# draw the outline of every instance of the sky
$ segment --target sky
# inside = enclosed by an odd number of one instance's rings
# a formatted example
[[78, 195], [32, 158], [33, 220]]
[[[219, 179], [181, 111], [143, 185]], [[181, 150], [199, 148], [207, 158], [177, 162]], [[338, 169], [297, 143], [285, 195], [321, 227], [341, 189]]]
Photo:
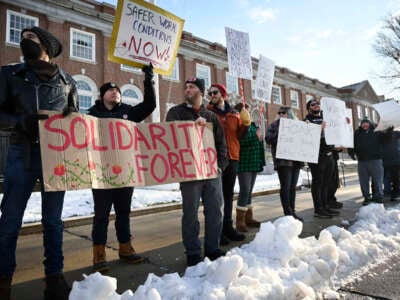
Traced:
[[182, 278], [178, 273], [169, 273], [160, 277], [154, 274], [149, 274], [146, 281], [133, 292], [129, 289], [120, 295], [116, 291], [118, 279], [96, 273], [87, 276], [81, 281], [74, 281], [69, 300], [140, 300], [207, 299], [211, 300], [240, 299], [340, 299], [340, 294], [335, 290], [347, 283], [353, 282], [373, 264], [386, 258], [391, 254], [397, 253], [400, 246], [399, 232], [400, 228], [400, 210], [397, 208], [385, 210], [383, 204], [371, 204], [361, 208], [357, 215], [357, 221], [347, 230], [334, 225], [322, 230], [317, 240], [313, 235], [303, 239], [299, 238], [302, 228], [302, 223], [291, 216], [282, 217], [272, 222], [262, 223], [260, 230], [250, 243], [231, 249], [226, 255], [212, 262], [207, 258], [195, 266], [187, 268]]
[[[388, 84], [379, 77], [386, 73], [388, 67], [383, 58], [378, 56], [372, 46], [376, 39], [376, 35], [381, 29], [385, 18], [391, 14], [400, 14], [400, 0], [337, 0], [333, 1], [323, 0], [241, 0], [221, 1], [155, 0], [156, 5], [184, 19], [184, 30], [209, 41], [226, 45], [224, 28], [228, 27], [249, 33], [252, 56], [258, 58], [260, 54], [268, 57], [274, 61], [277, 66], [285, 67], [293, 71], [338, 87], [344, 86], [365, 80], [369, 80], [376, 93], [391, 98], [400, 99], [400, 91], [394, 89], [395, 83]], [[118, 0], [107, 0], [106, 2], [116, 5]]]

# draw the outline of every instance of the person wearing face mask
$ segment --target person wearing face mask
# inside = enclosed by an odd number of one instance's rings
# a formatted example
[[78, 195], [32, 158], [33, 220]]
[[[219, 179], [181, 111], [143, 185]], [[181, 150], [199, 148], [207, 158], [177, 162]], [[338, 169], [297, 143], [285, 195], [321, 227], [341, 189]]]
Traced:
[[284, 215], [290, 215], [299, 220], [302, 221], [304, 220], [296, 214], [295, 206], [296, 190], [298, 179], [299, 178], [300, 168], [304, 166], [303, 162], [289, 160], [276, 158], [276, 152], [279, 133], [280, 118], [287, 118], [297, 120], [296, 116], [289, 106], [281, 106], [278, 111], [278, 117], [268, 128], [265, 139], [267, 143], [271, 145], [271, 149], [274, 165], [274, 169], [277, 170], [280, 183], [280, 197]]
[[[11, 284], [16, 265], [16, 247], [19, 230], [21, 226], [25, 207], [37, 180], [42, 181], [42, 167], [39, 138], [38, 120], [47, 119], [48, 115], [40, 114], [38, 110], [49, 110], [59, 112], [65, 116], [74, 111], [79, 111], [76, 84], [70, 75], [66, 73], [57, 65], [52, 63], [52, 59], [60, 55], [62, 51], [62, 46], [58, 39], [49, 32], [39, 27], [22, 29], [20, 46], [24, 59], [24, 63], [10, 66], [3, 66], [0, 70], [0, 129], [10, 132], [10, 142], [4, 175], [4, 193], [1, 204], [0, 231], [0, 299], [9, 299], [11, 292]], [[63, 275], [63, 253], [62, 249], [63, 233], [63, 227], [61, 216], [65, 191], [49, 192], [44, 191], [43, 182], [41, 182], [43, 236], [45, 284], [44, 299], [68, 299], [70, 288]]]
[[[116, 217], [115, 222], [115, 226], [117, 237], [119, 244], [119, 256], [121, 261], [133, 264], [143, 262], [144, 258], [136, 253], [131, 243], [130, 216], [132, 196], [134, 190], [132, 186], [112, 189], [92, 189], [94, 204], [94, 214], [92, 230], [93, 250], [93, 271], [98, 272], [105, 272], [109, 270], [106, 260], [106, 254], [105, 249], [107, 238], [107, 231], [109, 220], [109, 216], [112, 204], [114, 207]], [[89, 109], [88, 114], [99, 118], [116, 118], [128, 120], [135, 122], [141, 122], [153, 112], [156, 106], [156, 99], [153, 84], [153, 66], [151, 65], [141, 68], [145, 75], [144, 86], [144, 101], [134, 106], [126, 104], [121, 101], [121, 91], [117, 84], [113, 82], [104, 83], [100, 88], [100, 99]]]
[[[249, 127], [251, 122], [249, 114], [246, 110], [242, 110], [241, 113], [232, 108], [227, 100], [228, 93], [224, 85], [215, 83], [211, 85], [208, 95], [209, 95], [210, 101], [207, 108], [216, 114], [224, 130], [228, 152], [229, 163], [222, 175], [222, 184], [224, 199], [224, 214], [223, 233], [221, 237], [221, 244], [224, 245], [228, 244], [229, 240], [234, 241], [241, 241], [245, 239], [245, 235], [237, 231], [233, 226], [233, 220], [232, 216], [234, 187], [238, 169], [238, 164], [240, 153], [240, 139]], [[249, 215], [251, 212], [251, 207], [248, 211]]]
[[339, 214], [339, 212], [330, 208], [329, 207], [329, 194], [331, 187], [331, 181], [335, 178], [334, 169], [335, 160], [333, 156], [334, 146], [327, 145], [324, 133], [325, 123], [324, 123], [319, 101], [312, 99], [307, 102], [306, 107], [308, 113], [305, 118], [305, 122], [321, 125], [322, 127], [319, 152], [318, 163], [307, 163], [311, 170], [312, 178], [311, 190], [314, 207], [314, 216], [318, 218], [331, 218]]

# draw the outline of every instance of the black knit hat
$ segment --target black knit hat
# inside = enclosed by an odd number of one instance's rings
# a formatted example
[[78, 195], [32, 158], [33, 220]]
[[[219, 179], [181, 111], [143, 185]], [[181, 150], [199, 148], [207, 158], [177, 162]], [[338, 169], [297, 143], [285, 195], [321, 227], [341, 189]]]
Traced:
[[308, 111], [312, 103], [320, 103], [318, 101], [313, 98], [309, 100], [306, 104], [306, 108]]
[[45, 48], [48, 55], [50, 59], [53, 58], [57, 57], [62, 51], [62, 45], [58, 39], [53, 35], [49, 32], [41, 28], [37, 27], [34, 27], [30, 28], [26, 28], [21, 31], [21, 40], [22, 38], [23, 33], [27, 31], [35, 33], [38, 37], [41, 43]]
[[100, 88], [100, 98], [103, 98], [104, 94], [110, 89], [112, 88], [116, 88], [119, 92], [121, 95], [121, 91], [117, 84], [112, 82], [110, 82], [103, 84]]
[[196, 85], [200, 90], [203, 95], [204, 95], [205, 88], [205, 84], [204, 79], [193, 77], [195, 78], [190, 78], [186, 80], [185, 84], [190, 83]]

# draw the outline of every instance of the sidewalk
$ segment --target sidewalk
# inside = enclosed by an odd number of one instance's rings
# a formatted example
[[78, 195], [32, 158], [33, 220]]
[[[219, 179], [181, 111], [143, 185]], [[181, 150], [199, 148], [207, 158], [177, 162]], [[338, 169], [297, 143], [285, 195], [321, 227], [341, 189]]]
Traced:
[[[112, 223], [110, 224], [107, 248], [108, 261], [110, 261], [111, 271], [109, 275], [118, 279], [118, 292], [121, 293], [129, 289], [133, 291], [146, 280], [149, 273], [160, 275], [176, 272], [182, 275], [186, 267], [184, 251], [181, 241], [180, 223], [181, 211], [180, 209], [139, 216], [135, 216], [132, 220], [133, 233], [136, 237], [133, 243], [138, 253], [148, 257], [149, 262], [137, 265], [126, 265], [118, 262], [118, 245]], [[21, 236], [18, 242], [17, 257], [18, 266], [14, 278], [13, 296], [17, 299], [42, 299], [42, 292], [44, 287], [42, 262], [43, 258], [42, 233]], [[342, 223], [352, 223], [358, 210], [361, 206], [362, 199], [360, 195], [358, 181], [353, 178], [347, 180], [346, 187], [338, 189], [337, 198], [345, 204], [340, 216], [325, 220], [314, 218], [310, 190], [306, 189], [298, 192], [297, 203], [297, 210], [299, 215], [305, 219], [301, 238], [313, 235], [317, 236], [322, 229], [332, 225], [343, 226]], [[92, 245], [90, 238], [91, 224], [65, 228], [64, 239], [65, 270], [67, 281], [82, 280], [82, 275], [91, 273]], [[278, 194], [254, 197], [254, 209], [255, 217], [262, 221], [271, 221], [283, 215]], [[249, 242], [256, 235], [256, 230], [252, 230], [247, 236], [245, 243]], [[228, 250], [232, 247], [241, 245], [238, 243], [233, 243], [223, 249]], [[203, 220], [203, 215], [200, 211], [200, 219]]]

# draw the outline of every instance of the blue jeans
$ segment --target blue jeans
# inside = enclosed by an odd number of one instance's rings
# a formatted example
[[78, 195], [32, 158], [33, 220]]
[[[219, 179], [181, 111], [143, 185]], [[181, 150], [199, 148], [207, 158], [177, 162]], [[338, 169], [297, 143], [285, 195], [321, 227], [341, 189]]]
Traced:
[[257, 175], [257, 172], [241, 172], [239, 173], [238, 174], [238, 178], [240, 189], [237, 204], [237, 206], [242, 207], [247, 207], [247, 205], [251, 205], [252, 201], [252, 193], [256, 179]]
[[106, 189], [94, 189], [92, 190], [94, 202], [94, 210], [95, 214], [93, 220], [92, 234], [93, 244], [100, 245], [105, 245], [107, 240], [107, 230], [109, 222], [109, 216], [112, 205], [114, 205], [115, 215], [116, 215], [115, 226], [118, 242], [123, 243], [129, 242], [131, 238], [130, 225], [130, 221], [131, 201], [133, 193], [133, 187], [124, 187], [126, 188]]
[[358, 169], [359, 181], [363, 197], [368, 199], [370, 195], [369, 188], [369, 183], [371, 177], [372, 183], [374, 188], [373, 197], [378, 199], [383, 197], [383, 178], [384, 174], [382, 160], [379, 159], [375, 160], [367, 160], [358, 162]]
[[[4, 193], [0, 208], [2, 213], [0, 220], [0, 276], [5, 277], [12, 277], [16, 266], [16, 247], [18, 234], [22, 224], [23, 217], [27, 202], [30, 197], [35, 184], [38, 179], [42, 182], [42, 172], [40, 150], [39, 145], [32, 145], [30, 153], [30, 169], [25, 168], [25, 149], [23, 145], [10, 145], [7, 159], [5, 172]], [[43, 235], [44, 253], [45, 259], [43, 263], [45, 268], [45, 274], [48, 275], [61, 273], [63, 268], [63, 254], [62, 250], [63, 232], [63, 226], [61, 217], [65, 192], [44, 192], [42, 184], [42, 215]]]
[[222, 228], [222, 223], [223, 217], [222, 213], [223, 209], [223, 200], [221, 184], [221, 178], [219, 178], [186, 182], [181, 182], [180, 186], [182, 197], [182, 207], [183, 211], [182, 222], [182, 234], [183, 242], [187, 255], [201, 255], [201, 243], [199, 238], [200, 228], [198, 217], [198, 210], [200, 203], [200, 199], [202, 199], [204, 208], [205, 224], [204, 249], [206, 254], [211, 254], [218, 250]]

